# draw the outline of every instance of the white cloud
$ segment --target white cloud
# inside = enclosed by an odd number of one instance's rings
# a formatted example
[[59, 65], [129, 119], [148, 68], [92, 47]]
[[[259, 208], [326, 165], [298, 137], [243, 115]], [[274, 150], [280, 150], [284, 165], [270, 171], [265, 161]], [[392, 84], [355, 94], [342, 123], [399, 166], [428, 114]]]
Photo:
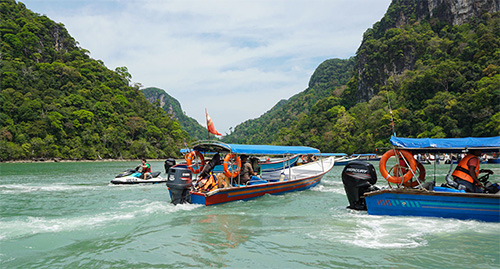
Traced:
[[147, 87], [152, 86], [162, 88], [179, 101], [188, 115], [205, 124], [204, 111], [206, 107], [218, 130], [223, 133], [245, 120], [260, 116], [282, 99], [286, 99], [307, 88], [310, 76], [322, 61], [332, 58], [347, 58], [354, 55], [361, 41], [364, 31], [382, 18], [391, 0], [269, 0], [265, 1], [233, 0], [180, 0], [176, 1], [144, 0], [139, 1], [113, 0], [102, 1], [96, 0], [79, 1], [57, 0], [24, 0], [27, 8], [64, 24], [72, 36], [79, 42], [81, 47], [89, 50], [93, 58], [102, 60], [110, 70], [120, 66], [127, 66], [134, 82], [138, 82]]

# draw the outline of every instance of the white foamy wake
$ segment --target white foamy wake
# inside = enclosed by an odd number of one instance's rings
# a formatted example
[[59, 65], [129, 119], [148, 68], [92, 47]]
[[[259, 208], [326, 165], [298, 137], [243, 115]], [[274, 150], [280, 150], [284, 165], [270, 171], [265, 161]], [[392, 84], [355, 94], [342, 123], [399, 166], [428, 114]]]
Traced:
[[322, 231], [320, 236], [343, 244], [352, 245], [363, 248], [376, 249], [391, 249], [414, 248], [425, 246], [429, 242], [425, 239], [433, 236], [431, 235], [471, 232], [481, 232], [488, 233], [498, 228], [498, 224], [473, 221], [467, 221], [451, 219], [416, 217], [402, 217], [380, 216], [367, 215], [365, 212], [361, 213], [354, 211], [349, 214], [349, 218], [344, 218], [340, 221], [331, 225], [331, 229]]
[[312, 190], [322, 192], [329, 193], [333, 193], [345, 195], [345, 191], [342, 185], [339, 186], [341, 187], [334, 185], [317, 185], [319, 186], [315, 186]]
[[190, 211], [200, 206], [198, 205], [185, 204], [175, 206], [169, 203], [162, 201], [156, 201], [152, 202], [144, 200], [137, 201], [128, 201], [120, 203], [119, 208], [106, 212], [93, 215], [74, 216], [57, 218], [35, 217], [26, 217], [21, 219], [9, 220], [0, 220], [0, 241], [7, 240], [14, 238], [29, 236], [44, 233], [50, 233], [65, 232], [79, 230], [94, 229], [97, 227], [103, 227], [107, 225], [113, 225], [122, 221], [138, 218], [142, 218], [149, 215], [156, 214], [168, 214], [180, 211]]
[[54, 192], [73, 191], [90, 190], [94, 190], [98, 188], [95, 186], [71, 185], [58, 184], [46, 185], [40, 185], [18, 184], [8, 184], [6, 185], [0, 185], [0, 194], [14, 194], [21, 193], [44, 192]]

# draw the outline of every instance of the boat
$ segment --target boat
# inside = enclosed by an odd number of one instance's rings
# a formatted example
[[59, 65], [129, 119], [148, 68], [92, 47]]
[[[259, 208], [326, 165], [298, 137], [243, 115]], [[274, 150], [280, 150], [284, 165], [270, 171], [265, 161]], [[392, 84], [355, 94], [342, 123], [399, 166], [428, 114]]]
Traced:
[[[309, 161], [317, 159], [317, 158], [334, 157], [334, 165], [345, 165], [345, 160], [351, 160], [346, 153], [318, 153], [316, 154], [304, 155], [301, 157], [302, 161], [298, 163], [298, 165], [309, 162]], [[351, 159], [354, 160], [355, 158]]]
[[353, 157], [359, 157], [360, 160], [373, 161], [379, 161], [381, 159], [377, 154], [373, 153], [366, 153], [364, 154], [354, 154], [350, 156]]
[[[483, 152], [491, 152], [498, 153], [500, 149], [500, 136], [492, 137], [475, 138], [471, 137], [465, 138], [432, 139], [428, 138], [417, 139], [413, 138], [401, 138], [392, 136], [390, 141], [394, 148], [383, 155], [379, 165], [379, 169], [382, 175], [389, 182], [389, 187], [381, 189], [374, 185], [377, 181], [375, 168], [369, 162], [356, 161], [346, 165], [342, 174], [342, 179], [349, 203], [348, 209], [365, 210], [371, 215], [413, 216], [451, 218], [467, 220], [476, 220], [490, 222], [500, 222], [500, 185], [489, 182], [489, 173], [479, 178], [485, 186], [485, 193], [467, 193], [455, 182], [451, 178], [453, 164], [451, 164], [445, 183], [440, 186], [436, 186], [436, 180], [425, 182], [425, 169], [418, 174], [416, 167], [418, 163], [414, 162], [412, 154], [424, 152], [437, 153], [458, 153], [479, 149]], [[404, 169], [396, 173], [387, 171], [386, 162], [389, 155], [396, 155], [407, 163]]]
[[[332, 169], [334, 162], [334, 157], [320, 158], [315, 161], [297, 166], [290, 166], [284, 169], [268, 171], [261, 169], [258, 177], [254, 177], [246, 184], [240, 184], [239, 172], [241, 165], [235, 165], [242, 155], [256, 156], [261, 155], [287, 156], [317, 154], [320, 150], [310, 147], [296, 146], [255, 145], [227, 144], [217, 141], [198, 141], [192, 147], [195, 156], [200, 157], [204, 153], [225, 155], [224, 160], [224, 174], [211, 173], [218, 179], [215, 189], [205, 191], [199, 187], [200, 183], [207, 179], [200, 177], [200, 173], [203, 169], [199, 160], [196, 164], [194, 159], [187, 159], [186, 164], [180, 164], [170, 168], [167, 183], [171, 199], [173, 204], [188, 203], [206, 205], [213, 205], [235, 201], [254, 199], [267, 194], [277, 195], [289, 192], [309, 189], [319, 184], [323, 176]], [[218, 185], [223, 181], [225, 185]]]
[[500, 164], [500, 158], [490, 158], [492, 159], [487, 159], [487, 163], [498, 164]]
[[348, 156], [350, 157], [345, 156], [340, 158], [335, 161], [335, 166], [344, 166], [350, 162], [356, 160], [357, 160], [361, 157], [359, 156]]

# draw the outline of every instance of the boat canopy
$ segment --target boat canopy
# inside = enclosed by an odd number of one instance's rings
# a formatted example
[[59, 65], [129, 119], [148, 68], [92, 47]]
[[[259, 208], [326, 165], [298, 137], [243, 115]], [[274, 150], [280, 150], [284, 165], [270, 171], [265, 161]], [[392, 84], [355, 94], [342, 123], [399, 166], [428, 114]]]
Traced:
[[318, 149], [310, 147], [300, 146], [288, 146], [266, 145], [254, 145], [232, 144], [228, 144], [216, 141], [198, 141], [192, 146], [193, 150], [199, 151], [205, 153], [225, 152], [229, 152], [238, 154], [271, 155], [276, 155], [299, 154], [316, 154], [321, 152]]
[[391, 144], [399, 148], [407, 149], [413, 152], [462, 152], [465, 150], [479, 149], [483, 152], [498, 152], [500, 149], [500, 136], [492, 137], [477, 137], [455, 138], [403, 138], [392, 136], [390, 140]]

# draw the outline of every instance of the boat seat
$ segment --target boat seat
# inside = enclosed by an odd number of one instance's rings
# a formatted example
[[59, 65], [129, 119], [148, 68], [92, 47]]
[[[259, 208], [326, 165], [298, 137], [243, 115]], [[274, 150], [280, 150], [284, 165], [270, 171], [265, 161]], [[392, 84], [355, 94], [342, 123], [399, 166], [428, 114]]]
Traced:
[[444, 187], [434, 187], [433, 190], [437, 192], [450, 192], [465, 193], [465, 190], [460, 190]]
[[247, 185], [255, 185], [269, 183], [265, 180], [251, 180], [253, 181], [249, 181]]

